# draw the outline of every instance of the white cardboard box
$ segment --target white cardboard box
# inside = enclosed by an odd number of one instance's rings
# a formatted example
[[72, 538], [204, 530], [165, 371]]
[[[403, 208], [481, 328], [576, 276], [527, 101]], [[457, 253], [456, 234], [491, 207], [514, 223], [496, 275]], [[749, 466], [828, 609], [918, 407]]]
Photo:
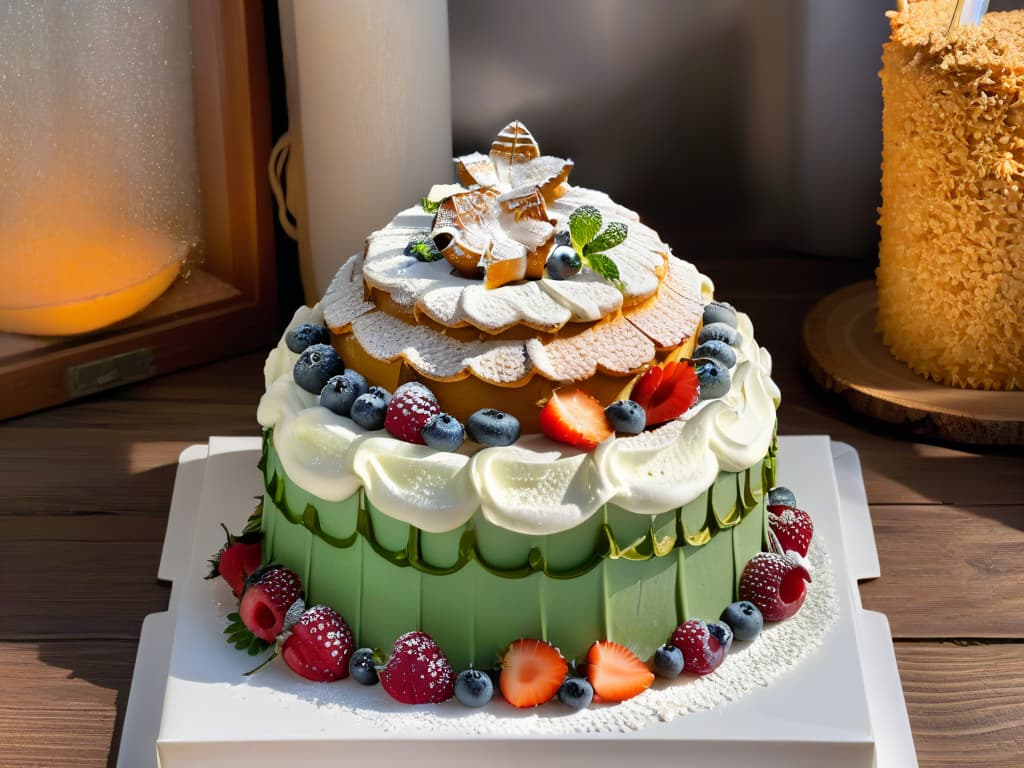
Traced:
[[[283, 664], [275, 664], [250, 679], [240, 674], [254, 665], [253, 659], [225, 644], [208, 583], [203, 581], [207, 559], [222, 538], [219, 523], [240, 528], [261, 490], [258, 438], [211, 438], [208, 446], [193, 446], [182, 453], [159, 576], [174, 583], [168, 612], [147, 617], [144, 624], [117, 764], [125, 768], [158, 764], [164, 768], [248, 765], [252, 768], [288, 765], [386, 764], [501, 766], [536, 760], [567, 767], [658, 760], [674, 763], [708, 760], [717, 765], [800, 768], [913, 768], [917, 765], [887, 621], [883, 615], [861, 609], [857, 579], [878, 577], [878, 563], [857, 455], [853, 449], [823, 437], [780, 438], [779, 483], [790, 487], [815, 518], [816, 534], [824, 537], [834, 568], [840, 616], [819, 650], [768, 686], [717, 708], [647, 725], [636, 732], [524, 737], [483, 736], [473, 733], [399, 732], [317, 700], [318, 687], [294, 676]], [[396, 707], [381, 690], [342, 683], [331, 689], [351, 706], [389, 712]], [[464, 710], [452, 701], [438, 711], [456, 720]], [[524, 716], [499, 700], [488, 706], [505, 707], [510, 718]]]

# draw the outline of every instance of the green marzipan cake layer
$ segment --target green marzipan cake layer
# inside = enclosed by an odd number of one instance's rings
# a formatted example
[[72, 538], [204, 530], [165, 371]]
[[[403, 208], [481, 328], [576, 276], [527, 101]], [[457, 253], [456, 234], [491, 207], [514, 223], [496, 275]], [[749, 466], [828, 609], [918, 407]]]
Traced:
[[343, 616], [362, 645], [389, 650], [396, 636], [416, 628], [430, 633], [457, 668], [490, 668], [500, 650], [518, 637], [538, 637], [559, 646], [568, 659], [582, 659], [593, 640], [609, 639], [626, 645], [646, 659], [683, 619], [696, 617], [714, 620], [734, 597], [739, 576], [750, 557], [762, 550], [766, 540], [765, 496], [774, 483], [774, 444], [765, 459], [741, 473], [721, 473], [708, 491], [687, 505], [658, 515], [638, 515], [609, 504], [571, 530], [543, 537], [514, 533], [489, 523], [479, 511], [464, 526], [441, 534], [429, 533], [390, 517], [376, 508], [361, 489], [342, 502], [329, 502], [309, 494], [287, 478], [274, 451], [271, 433], [266, 433], [261, 464], [266, 490], [262, 524], [265, 560], [280, 562], [295, 570], [305, 585], [307, 604], [328, 603]]

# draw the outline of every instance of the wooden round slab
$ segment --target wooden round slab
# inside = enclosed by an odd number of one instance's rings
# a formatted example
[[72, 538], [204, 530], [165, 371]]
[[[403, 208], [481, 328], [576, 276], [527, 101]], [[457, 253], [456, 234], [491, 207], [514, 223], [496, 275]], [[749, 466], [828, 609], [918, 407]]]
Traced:
[[803, 326], [803, 356], [806, 367], [820, 386], [843, 397], [854, 409], [878, 419], [900, 425], [914, 434], [936, 437], [960, 443], [998, 445], [1024, 445], [1024, 392], [970, 390], [944, 386], [920, 376], [891, 356], [875, 329], [877, 291], [873, 281], [864, 281], [846, 287], [824, 298], [808, 313]]

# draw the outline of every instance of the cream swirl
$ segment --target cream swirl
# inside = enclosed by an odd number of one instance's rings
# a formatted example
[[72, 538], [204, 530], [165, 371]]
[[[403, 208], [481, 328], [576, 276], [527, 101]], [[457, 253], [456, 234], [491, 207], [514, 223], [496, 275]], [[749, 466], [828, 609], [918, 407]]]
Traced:
[[[771, 356], [755, 342], [750, 317], [738, 312], [738, 328], [743, 337], [732, 373], [732, 388], [724, 398], [700, 402], [679, 419], [638, 436], [609, 438], [591, 453], [582, 453], [538, 435], [525, 436], [512, 446], [446, 454], [406, 443], [380, 431], [368, 433], [349, 419], [319, 406], [316, 398], [293, 383], [292, 368], [297, 358], [282, 342], [270, 353], [264, 370], [268, 386], [256, 414], [262, 427], [274, 430], [274, 448], [288, 477], [312, 495], [331, 501], [343, 500], [363, 486], [370, 502], [385, 514], [429, 532], [450, 531], [468, 522], [478, 510], [490, 522], [508, 530], [537, 535], [554, 534], [577, 526], [610, 502], [637, 514], [650, 515], [689, 503], [707, 489], [719, 471], [740, 471], [761, 460], [771, 445], [780, 393], [771, 376]], [[292, 326], [322, 317], [319, 307], [296, 311]]]

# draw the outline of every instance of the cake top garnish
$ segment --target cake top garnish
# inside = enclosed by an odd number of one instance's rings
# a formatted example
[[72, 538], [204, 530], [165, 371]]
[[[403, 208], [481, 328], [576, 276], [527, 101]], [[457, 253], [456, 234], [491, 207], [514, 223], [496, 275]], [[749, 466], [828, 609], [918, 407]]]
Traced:
[[402, 212], [388, 227], [368, 237], [362, 273], [371, 300], [384, 311], [409, 323], [430, 322], [449, 328], [472, 327], [496, 336], [520, 325], [542, 333], [554, 333], [571, 322], [592, 323], [651, 299], [658, 291], [671, 255], [668, 246], [630, 210], [618, 205], [603, 193], [570, 186], [567, 181], [573, 161], [542, 155], [536, 141], [523, 124], [515, 120], [499, 133], [488, 155], [475, 153], [454, 159], [459, 184], [436, 185], [419, 205]]

